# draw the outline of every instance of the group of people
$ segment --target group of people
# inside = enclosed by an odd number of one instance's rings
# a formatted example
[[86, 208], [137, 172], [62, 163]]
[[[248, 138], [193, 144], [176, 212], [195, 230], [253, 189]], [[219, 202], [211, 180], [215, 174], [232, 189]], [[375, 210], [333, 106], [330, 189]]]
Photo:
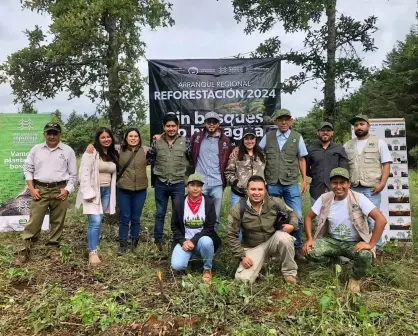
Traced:
[[[82, 158], [78, 175], [80, 184], [76, 202], [88, 217], [87, 235], [90, 265], [97, 266], [100, 262], [98, 247], [104, 213], [115, 213], [117, 203], [119, 210], [119, 256], [138, 247], [141, 230], [140, 219], [145, 202], [148, 184], [146, 168], [150, 164], [154, 175], [156, 213], [154, 227], [154, 243], [160, 251], [164, 243], [164, 224], [169, 198], [172, 203], [171, 229], [173, 237], [171, 264], [172, 269], [180, 271], [185, 269], [193, 255], [203, 259], [203, 281], [211, 281], [213, 259], [222, 242], [218, 234], [223, 193], [226, 186], [231, 185], [231, 205], [228, 218], [227, 237], [230, 246], [239, 263], [235, 278], [244, 281], [254, 282], [264, 263], [274, 256], [280, 264], [282, 275], [287, 283], [296, 284], [297, 262], [330, 260], [335, 257], [344, 257], [354, 260], [353, 273], [348, 289], [359, 291], [359, 280], [366, 272], [373, 256], [382, 254], [382, 233], [387, 222], [380, 210], [380, 193], [385, 186], [390, 170], [391, 155], [385, 142], [369, 134], [370, 125], [367, 116], [359, 115], [352, 119], [356, 136], [343, 146], [333, 142], [333, 126], [325, 121], [318, 129], [318, 143], [307, 148], [301, 134], [291, 129], [294, 120], [289, 110], [279, 108], [272, 117], [277, 129], [268, 132], [258, 144], [255, 130], [245, 126], [241, 143], [234, 149], [220, 127], [220, 116], [214, 112], [206, 112], [204, 129], [187, 138], [179, 134], [179, 120], [175, 114], [169, 113], [163, 116], [163, 134], [154, 135], [151, 147], [143, 146], [138, 128], [126, 129], [119, 151], [110, 128], [101, 128], [97, 131], [93, 145], [89, 145]], [[48, 244], [57, 245], [63, 229], [69, 193], [74, 192], [77, 179], [76, 158], [73, 150], [61, 142], [61, 126], [50, 122], [44, 129], [45, 142], [32, 148], [24, 165], [25, 177], [32, 196], [31, 213], [23, 233], [24, 245], [19, 260], [21, 264], [29, 260], [31, 246], [38, 238], [46, 211], [50, 211], [50, 233]], [[307, 176], [312, 178], [310, 192], [312, 207], [305, 216], [306, 242], [302, 241], [303, 228], [301, 195], [308, 191]], [[318, 216], [316, 232], [312, 237], [312, 220]], [[189, 166], [195, 171], [185, 180]], [[299, 174], [303, 180], [299, 190]]]

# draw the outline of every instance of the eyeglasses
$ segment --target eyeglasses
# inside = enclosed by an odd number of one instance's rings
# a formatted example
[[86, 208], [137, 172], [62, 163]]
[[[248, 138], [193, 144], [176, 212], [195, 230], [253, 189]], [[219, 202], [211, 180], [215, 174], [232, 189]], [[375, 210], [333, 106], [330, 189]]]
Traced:
[[58, 136], [59, 132], [55, 131], [50, 131], [52, 130], [48, 131], [45, 133], [49, 136]]
[[211, 124], [215, 125], [219, 123], [220, 122], [216, 119], [209, 119], [204, 122], [207, 124]]

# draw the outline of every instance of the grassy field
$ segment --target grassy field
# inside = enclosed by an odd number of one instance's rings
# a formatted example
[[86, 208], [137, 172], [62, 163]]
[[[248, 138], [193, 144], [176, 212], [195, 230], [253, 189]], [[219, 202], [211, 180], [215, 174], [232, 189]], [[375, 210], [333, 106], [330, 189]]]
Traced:
[[[89, 268], [87, 264], [86, 217], [71, 206], [58, 259], [52, 256], [41, 240], [35, 247], [32, 260], [24, 268], [14, 267], [14, 252], [21, 243], [18, 233], [2, 234], [0, 240], [0, 335], [155, 335], [367, 335], [418, 335], [418, 256], [412, 246], [387, 245], [387, 254], [384, 265], [373, 266], [369, 276], [363, 283], [362, 295], [349, 295], [344, 288], [351, 266], [328, 265], [322, 266], [312, 264], [300, 266], [297, 286], [291, 287], [283, 283], [277, 265], [268, 265], [262, 272], [261, 279], [251, 286], [235, 282], [233, 278], [237, 263], [232, 257], [226, 242], [215, 258], [214, 281], [210, 285], [201, 283], [201, 265], [195, 262], [189, 273], [183, 276], [174, 274], [169, 269], [169, 243], [161, 253], [152, 245], [152, 232], [155, 210], [153, 199], [153, 189], [150, 189], [142, 218], [143, 230], [140, 247], [135, 254], [129, 253], [122, 257], [117, 257], [117, 221], [113, 218], [106, 218], [100, 248], [103, 265], [96, 269]], [[418, 174], [411, 171], [410, 180], [415, 232], [418, 238]], [[229, 190], [225, 194], [222, 212], [223, 226], [226, 220], [229, 207]], [[306, 196], [304, 202], [305, 211], [309, 206]], [[167, 229], [170, 216], [168, 212], [166, 219]], [[161, 282], [156, 276], [161, 271]]]

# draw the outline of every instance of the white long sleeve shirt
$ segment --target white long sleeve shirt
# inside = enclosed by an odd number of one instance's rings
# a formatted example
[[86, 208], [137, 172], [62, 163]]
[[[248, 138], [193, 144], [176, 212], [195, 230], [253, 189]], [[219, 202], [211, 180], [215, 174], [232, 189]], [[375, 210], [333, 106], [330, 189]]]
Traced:
[[26, 180], [37, 180], [44, 183], [50, 183], [63, 181], [67, 181], [66, 190], [71, 194], [74, 190], [77, 179], [77, 175], [76, 158], [75, 153], [71, 147], [61, 142], [54, 148], [49, 148], [45, 141], [44, 143], [35, 145], [30, 151], [24, 163], [24, 174]]

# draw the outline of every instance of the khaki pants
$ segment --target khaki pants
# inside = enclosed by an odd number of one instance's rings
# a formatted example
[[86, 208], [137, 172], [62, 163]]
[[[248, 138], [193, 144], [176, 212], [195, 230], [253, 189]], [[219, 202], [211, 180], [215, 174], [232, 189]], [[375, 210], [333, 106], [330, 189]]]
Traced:
[[[48, 209], [50, 212], [50, 236], [47, 244], [58, 244], [64, 225], [68, 203], [68, 197], [64, 200], [60, 200], [56, 198], [60, 193], [60, 187], [56, 187], [48, 188], [36, 185], [35, 188], [39, 189], [40, 193], [41, 199], [37, 200], [32, 199], [31, 203], [30, 216], [29, 221], [25, 226], [22, 237], [27, 243], [33, 238], [37, 238], [41, 230], [42, 223]], [[29, 243], [25, 246], [29, 248]]]
[[253, 266], [247, 269], [243, 268], [241, 262], [235, 274], [235, 279], [247, 282], [253, 283], [257, 278], [266, 258], [273, 256], [277, 256], [281, 265], [281, 271], [283, 276], [296, 276], [297, 272], [297, 265], [294, 259], [295, 253], [294, 243], [295, 238], [285, 232], [280, 231], [276, 231], [274, 235], [265, 242], [253, 248], [245, 248], [245, 252], [246, 256], [251, 258], [253, 262]]

